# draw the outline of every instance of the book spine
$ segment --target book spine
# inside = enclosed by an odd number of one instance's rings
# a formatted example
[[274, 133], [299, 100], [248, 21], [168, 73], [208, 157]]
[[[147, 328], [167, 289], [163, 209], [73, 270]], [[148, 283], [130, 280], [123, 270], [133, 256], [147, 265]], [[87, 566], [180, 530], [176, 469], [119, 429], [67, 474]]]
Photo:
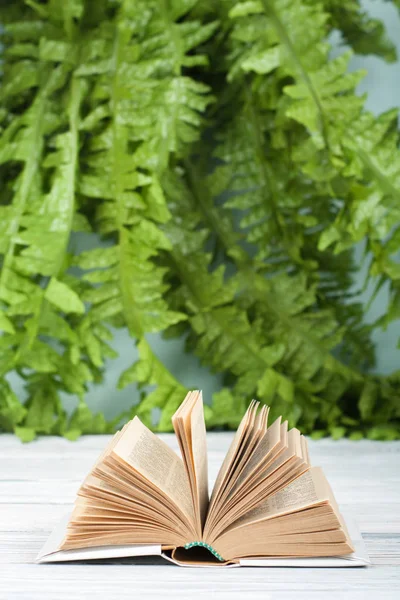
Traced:
[[205, 548], [215, 556], [219, 561], [224, 562], [225, 562], [224, 558], [222, 558], [220, 554], [210, 545], [204, 542], [200, 541], [192, 541], [194, 542], [187, 543], [184, 547], [185, 549], [189, 549], [193, 547], [203, 547]]

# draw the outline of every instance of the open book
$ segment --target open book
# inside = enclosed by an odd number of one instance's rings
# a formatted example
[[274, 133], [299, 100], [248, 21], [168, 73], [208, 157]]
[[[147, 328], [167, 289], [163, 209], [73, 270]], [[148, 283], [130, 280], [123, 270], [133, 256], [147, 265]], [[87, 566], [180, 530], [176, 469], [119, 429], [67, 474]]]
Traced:
[[[181, 565], [243, 565], [281, 564], [314, 564], [304, 559], [318, 558], [315, 564], [335, 566], [334, 557], [338, 557], [337, 566], [367, 564], [362, 551], [358, 557], [354, 552], [354, 546], [328, 483], [320, 468], [310, 466], [306, 440], [296, 428], [288, 429], [288, 423], [279, 418], [267, 426], [268, 408], [253, 401], [244, 415], [219, 472], [210, 499], [208, 488], [206, 433], [201, 392], [195, 391], [188, 394], [172, 419], [181, 452], [182, 459], [136, 417], [114, 436], [80, 487], [72, 515], [51, 536], [38, 556], [38, 562], [160, 554]], [[329, 563], [321, 561], [321, 557], [332, 557]]]

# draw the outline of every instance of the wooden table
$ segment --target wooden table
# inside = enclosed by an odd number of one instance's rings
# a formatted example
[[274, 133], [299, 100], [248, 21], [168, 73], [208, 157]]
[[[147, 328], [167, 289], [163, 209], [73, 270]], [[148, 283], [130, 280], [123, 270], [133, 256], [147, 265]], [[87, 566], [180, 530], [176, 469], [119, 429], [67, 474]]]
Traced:
[[[310, 453], [313, 464], [322, 466], [333, 488], [340, 507], [355, 517], [363, 534], [373, 565], [367, 568], [327, 569], [264, 568], [222, 569], [183, 569], [155, 558], [131, 559], [93, 563], [38, 565], [34, 563], [35, 556], [58, 519], [71, 509], [77, 488], [108, 439], [104, 436], [87, 436], [74, 443], [58, 438], [43, 438], [25, 446], [11, 435], [0, 435], [0, 600], [28, 599], [52, 600], [81, 598], [88, 599], [184, 598], [191, 599], [202, 597], [236, 600], [245, 598], [269, 600], [293, 599], [298, 600], [323, 599], [381, 600], [400, 599], [400, 442], [385, 443], [366, 441], [359, 442], [323, 440], [316, 442], [310, 441]], [[210, 477], [214, 478], [231, 438], [231, 433], [213, 433], [208, 436]], [[178, 448], [174, 437], [164, 434], [164, 439], [173, 447]]]

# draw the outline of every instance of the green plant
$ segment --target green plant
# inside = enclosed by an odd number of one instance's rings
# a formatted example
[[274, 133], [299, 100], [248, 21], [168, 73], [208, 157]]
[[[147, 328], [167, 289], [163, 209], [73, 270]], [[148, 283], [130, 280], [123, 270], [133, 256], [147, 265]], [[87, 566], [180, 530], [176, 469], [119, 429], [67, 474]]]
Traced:
[[[270, 0], [210, 2], [206, 0], [49, 0], [1, 4], [4, 56], [1, 96], [0, 189], [0, 349], [0, 430], [13, 431], [27, 442], [38, 433], [59, 434], [73, 439], [83, 433], [111, 432], [122, 419], [137, 413], [148, 425], [168, 431], [171, 417], [187, 390], [153, 353], [146, 334], [186, 335], [188, 348], [213, 370], [224, 373], [224, 386], [205, 413], [209, 426], [234, 426], [252, 395], [272, 406], [272, 411], [317, 437], [325, 435], [392, 439], [400, 436], [399, 374], [382, 377], [367, 374], [375, 359], [370, 326], [365, 326], [363, 307], [352, 289], [353, 247], [362, 240], [376, 292], [388, 281], [391, 293], [387, 314], [375, 326], [386, 326], [399, 316], [399, 204], [400, 162], [396, 111], [375, 117], [364, 110], [364, 99], [354, 93], [363, 73], [348, 73], [349, 51], [332, 60], [327, 37], [338, 29], [356, 53], [374, 53], [393, 61], [396, 54], [380, 23], [367, 17], [356, 0]], [[88, 382], [101, 382], [105, 358], [113, 358], [110, 327], [127, 328], [139, 351], [139, 360], [120, 375], [120, 387], [134, 383], [143, 389], [141, 402], [112, 422], [91, 413], [84, 400]], [[72, 233], [95, 232], [104, 240], [97, 248], [79, 253], [71, 242]], [[29, 399], [22, 404], [11, 388], [7, 376], [15, 370], [25, 381]], [[80, 398], [76, 410], [68, 417], [60, 397], [64, 393]], [[162, 410], [158, 424], [152, 422], [153, 408]]]

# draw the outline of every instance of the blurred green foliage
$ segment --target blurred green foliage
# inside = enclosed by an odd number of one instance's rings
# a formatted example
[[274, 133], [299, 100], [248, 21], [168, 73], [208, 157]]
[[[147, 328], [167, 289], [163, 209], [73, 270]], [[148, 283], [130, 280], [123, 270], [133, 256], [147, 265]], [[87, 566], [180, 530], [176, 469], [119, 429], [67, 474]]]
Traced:
[[[145, 423], [162, 432], [171, 428], [170, 418], [187, 391], [155, 355], [145, 335], [154, 332], [187, 337], [187, 348], [213, 370], [224, 374], [224, 386], [205, 410], [209, 427], [235, 427], [252, 396], [272, 406], [273, 415], [283, 414], [290, 423], [315, 436], [392, 439], [400, 437], [400, 372], [382, 378], [368, 374], [375, 361], [370, 331], [400, 317], [400, 265], [396, 259], [400, 246], [400, 160], [396, 111], [370, 115], [355, 90], [364, 73], [348, 71], [349, 51], [331, 60], [328, 38], [337, 29], [354, 52], [395, 60], [395, 51], [380, 22], [367, 16], [357, 0], [219, 0], [26, 0], [0, 4], [4, 53], [1, 93], [0, 190], [0, 431], [13, 431], [25, 442], [40, 434], [59, 434], [73, 440], [83, 433], [111, 432], [123, 420], [138, 414]], [[120, 375], [120, 387], [135, 384], [142, 390], [140, 403], [111, 423], [84, 404], [88, 382], [101, 383], [106, 360], [115, 356], [110, 328], [127, 328], [138, 349], [140, 359]], [[365, 325], [363, 308], [352, 289], [353, 249], [362, 240], [365, 244], [365, 259], [377, 290], [388, 284], [391, 293], [385, 316], [372, 326]], [[78, 253], [70, 243], [72, 232], [95, 232], [104, 240], [97, 248]], [[8, 382], [9, 373], [16, 372], [25, 380], [28, 399], [22, 404]], [[80, 398], [76, 410], [68, 417], [61, 399], [63, 393]], [[162, 411], [158, 424], [153, 421], [154, 409]]]

